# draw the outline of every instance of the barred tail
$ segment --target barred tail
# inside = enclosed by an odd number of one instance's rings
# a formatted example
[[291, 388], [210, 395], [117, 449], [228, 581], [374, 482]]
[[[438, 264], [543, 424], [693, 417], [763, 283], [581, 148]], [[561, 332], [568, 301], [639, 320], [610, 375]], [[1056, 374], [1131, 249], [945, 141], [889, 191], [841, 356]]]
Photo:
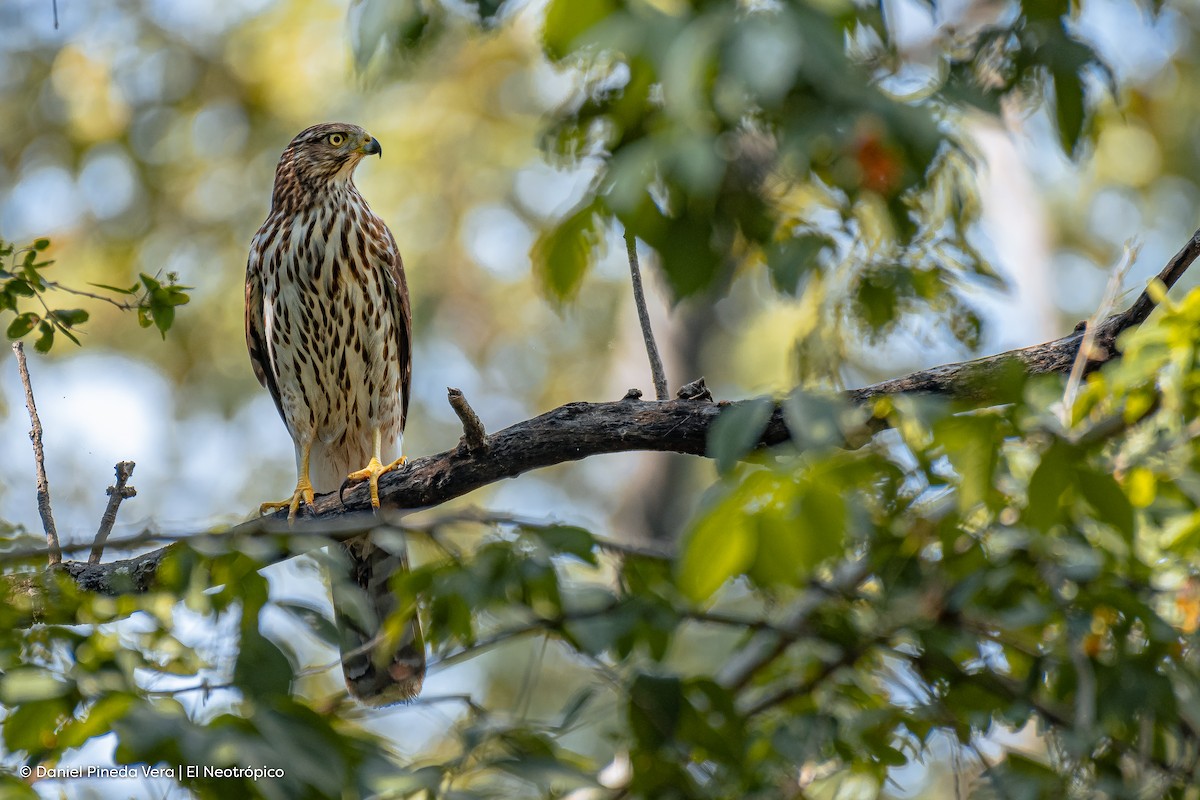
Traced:
[[368, 535], [348, 540], [340, 546], [346, 564], [345, 579], [332, 579], [335, 619], [340, 635], [344, 677], [350, 694], [365, 705], [380, 707], [415, 698], [420, 693], [426, 669], [424, 640], [415, 604], [407, 621], [399, 611], [397, 599], [388, 586], [389, 577], [408, 568], [407, 553], [399, 543], [397, 553], [390, 552], [375, 544]]

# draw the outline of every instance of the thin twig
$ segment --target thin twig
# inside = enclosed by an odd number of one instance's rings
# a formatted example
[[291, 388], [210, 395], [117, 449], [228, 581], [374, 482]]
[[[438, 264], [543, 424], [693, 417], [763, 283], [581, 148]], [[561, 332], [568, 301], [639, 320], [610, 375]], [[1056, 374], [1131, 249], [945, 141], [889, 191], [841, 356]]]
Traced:
[[119, 507], [122, 500], [136, 496], [136, 488], [125, 486], [135, 467], [134, 461], [122, 461], [115, 465], [116, 484], [107, 488], [109, 500], [98, 529], [88, 561], [91, 564], [99, 564], [102, 556], [105, 543], [115, 523]]
[[1099, 305], [1085, 324], [1084, 335], [1067, 381], [1062, 406], [1062, 422], [1065, 427], [1070, 428], [1077, 393], [1087, 365], [1092, 356], [1098, 327], [1109, 315], [1116, 301], [1118, 292], [1126, 275], [1141, 249], [1140, 243], [1126, 242], [1121, 259], [1111, 272]]
[[77, 296], [88, 298], [107, 303], [119, 309], [127, 311], [140, 307], [138, 302], [132, 302], [115, 300], [114, 298], [80, 289], [73, 288], [54, 281], [50, 281], [43, 278], [42, 282], [46, 288], [64, 292]]
[[465, 448], [469, 452], [484, 452], [488, 450], [485, 428], [477, 415], [467, 401], [462, 391], [456, 388], [447, 387], [449, 403], [463, 424]]
[[59, 29], [59, 21], [57, 0], [52, 0], [52, 4], [54, 23], [54, 29], [57, 30]]
[[52, 513], [48, 482], [44, 465], [43, 432], [37, 412], [24, 350], [23, 342], [13, 342], [12, 348], [17, 360], [19, 374], [24, 388], [27, 409], [31, 420], [30, 438], [33, 446], [37, 479], [37, 500], [39, 512], [47, 538], [48, 560], [51, 567], [62, 562], [62, 553]]
[[650, 364], [657, 400], [662, 401], [669, 399], [666, 376], [652, 330], [643, 287], [636, 247], [636, 239], [627, 229], [623, 235], [626, 242], [635, 302]]
[[[558, 522], [467, 508], [424, 522], [410, 520], [401, 515], [384, 515], [382, 525], [379, 517], [360, 514], [317, 519], [298, 520], [293, 524], [271, 518], [257, 518], [229, 529], [217, 531], [198, 531], [170, 534], [147, 531], [111, 542], [114, 546], [123, 550], [133, 550], [148, 545], [164, 545], [162, 549], [153, 552], [160, 553], [168, 547], [183, 542], [203, 549], [230, 543], [232, 536], [253, 539], [272, 538], [280, 544], [281, 552], [275, 560], [282, 560], [298, 548], [316, 549], [331, 543], [342, 542], [382, 528], [397, 529], [434, 536], [439, 528], [460, 523], [487, 525], [513, 525], [533, 529], [562, 526]], [[656, 560], [669, 560], [675, 556], [670, 549], [618, 542], [594, 536], [596, 549], [618, 555]], [[0, 552], [0, 566], [18, 564], [45, 557], [48, 551], [41, 547]], [[149, 554], [108, 562], [100, 566], [113, 570], [128, 569], [131, 563]], [[62, 546], [61, 552], [69, 555], [88, 549], [92, 546], [78, 541]], [[460, 557], [458, 553], [447, 551], [448, 555]], [[83, 562], [69, 561], [69, 565]]]
[[220, 690], [226, 690], [238, 688], [235, 683], [220, 683], [214, 684], [206, 680], [198, 684], [191, 685], [175, 689], [151, 690], [145, 690], [144, 693], [149, 696], [158, 697], [172, 697], [180, 695], [199, 691], [205, 693], [206, 696], [212, 692]]

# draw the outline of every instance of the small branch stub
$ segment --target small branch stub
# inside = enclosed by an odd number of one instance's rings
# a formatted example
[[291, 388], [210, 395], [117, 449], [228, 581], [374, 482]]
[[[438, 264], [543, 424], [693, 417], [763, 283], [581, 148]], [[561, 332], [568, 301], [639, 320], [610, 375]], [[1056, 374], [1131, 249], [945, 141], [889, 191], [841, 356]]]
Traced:
[[19, 374], [24, 390], [27, 410], [31, 421], [30, 437], [34, 451], [37, 485], [37, 500], [38, 508], [47, 540], [49, 555], [49, 564], [53, 566], [62, 562], [62, 553], [53, 517], [47, 477], [44, 464], [43, 431], [37, 412], [26, 359], [22, 342], [13, 342], [12, 348], [17, 360]]
[[88, 560], [88, 564], [99, 564], [101, 559], [106, 541], [115, 523], [119, 507], [123, 500], [136, 496], [136, 488], [126, 485], [136, 464], [131, 461], [122, 461], [115, 465], [116, 484], [107, 488], [109, 500], [101, 520]]
[[466, 452], [486, 452], [488, 448], [484, 426], [477, 415], [467, 401], [462, 391], [456, 388], [447, 387], [449, 403], [462, 423], [464, 434], [460, 447], [465, 446]]
[[713, 402], [713, 397], [705, 382], [705, 378], [701, 377], [681, 387], [677, 392], [677, 398], [684, 400], [704, 401]]

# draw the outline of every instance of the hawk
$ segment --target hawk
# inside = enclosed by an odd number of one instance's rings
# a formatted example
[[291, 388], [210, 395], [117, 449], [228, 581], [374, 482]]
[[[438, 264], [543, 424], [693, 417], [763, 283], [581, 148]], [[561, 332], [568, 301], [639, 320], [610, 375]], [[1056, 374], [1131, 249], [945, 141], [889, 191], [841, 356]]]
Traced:
[[[286, 508], [292, 521], [302, 503], [312, 504], [315, 492], [334, 492], [347, 480], [369, 480], [372, 507], [379, 508], [378, 477], [405, 462], [399, 455], [410, 396], [411, 370], [411, 313], [403, 266], [393, 235], [356, 189], [352, 174], [364, 156], [382, 154], [381, 144], [358, 125], [330, 123], [311, 127], [297, 135], [285, 149], [277, 166], [269, 215], [252, 240], [246, 272], [246, 339], [254, 374], [271, 395], [294, 443], [298, 477], [291, 499], [262, 505], [261, 513]], [[406, 552], [390, 553], [360, 536], [341, 545], [349, 567], [347, 580], [332, 579], [335, 616], [341, 637], [343, 671], [350, 694], [368, 705], [379, 706], [413, 698], [420, 690], [425, 670], [424, 640], [415, 609], [403, 631], [386, 631], [384, 624], [397, 608], [387, 580], [394, 571], [408, 569]]]

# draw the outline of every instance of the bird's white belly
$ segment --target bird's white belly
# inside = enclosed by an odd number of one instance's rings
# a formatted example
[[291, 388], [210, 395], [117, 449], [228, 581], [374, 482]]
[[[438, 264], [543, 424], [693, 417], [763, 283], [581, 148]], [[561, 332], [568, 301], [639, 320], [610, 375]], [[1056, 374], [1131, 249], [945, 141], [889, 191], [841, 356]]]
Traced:
[[269, 298], [264, 316], [269, 351], [274, 367], [284, 420], [294, 441], [312, 441], [311, 478], [316, 491], [335, 490], [347, 473], [364, 466], [373, 454], [375, 430], [380, 431], [382, 459], [394, 459], [403, 422], [399, 392], [400, 382], [395, 318], [382, 289], [384, 278], [372, 264], [349, 275], [350, 268], [342, 259], [315, 259], [297, 259], [290, 269], [276, 270], [269, 276], [264, 297]]

